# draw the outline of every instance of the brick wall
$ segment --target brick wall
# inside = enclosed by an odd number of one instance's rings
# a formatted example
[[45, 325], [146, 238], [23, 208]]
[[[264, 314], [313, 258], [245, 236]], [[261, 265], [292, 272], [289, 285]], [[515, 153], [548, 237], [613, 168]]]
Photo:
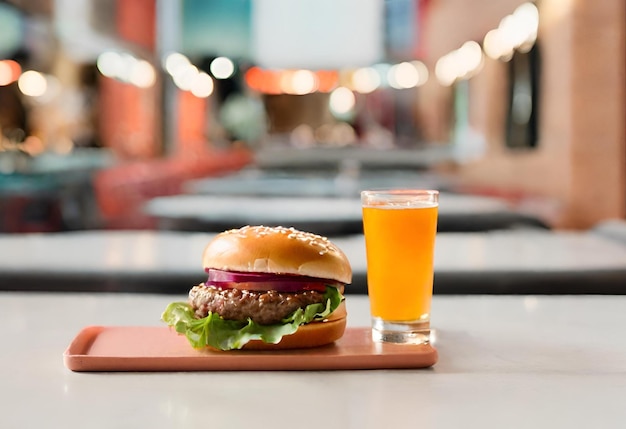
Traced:
[[[626, 2], [615, 0], [592, 2], [581, 0], [543, 0], [539, 2], [540, 16], [539, 43], [542, 54], [540, 121], [540, 138], [536, 149], [512, 150], [505, 147], [506, 72], [504, 63], [488, 60], [481, 73], [470, 81], [471, 92], [470, 121], [486, 138], [486, 153], [480, 159], [462, 164], [457, 172], [462, 184], [473, 189], [496, 189], [504, 193], [529, 196], [526, 207], [560, 228], [587, 228], [606, 218], [624, 218], [626, 214], [626, 75], [626, 48], [625, 44]], [[432, 1], [427, 40], [434, 46], [427, 50], [430, 62], [467, 40], [480, 40], [488, 30], [497, 26], [500, 18], [513, 11], [521, 1], [500, 1], [497, 9], [461, 0]], [[450, 90], [444, 87], [438, 90], [430, 88], [429, 92], [441, 94]], [[434, 94], [433, 99], [440, 112], [442, 103]], [[469, 3], [482, 13], [468, 11]], [[461, 20], [463, 16], [474, 16], [471, 20]]]

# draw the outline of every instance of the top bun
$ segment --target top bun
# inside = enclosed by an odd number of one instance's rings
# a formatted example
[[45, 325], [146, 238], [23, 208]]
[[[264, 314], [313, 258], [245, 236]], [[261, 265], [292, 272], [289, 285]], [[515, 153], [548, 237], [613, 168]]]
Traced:
[[203, 265], [205, 269], [209, 268], [230, 271], [281, 274], [292, 274], [334, 280], [346, 284], [352, 282], [352, 270], [347, 257], [340, 249], [326, 238], [315, 234], [299, 231], [293, 228], [257, 226], [246, 226], [239, 229], [228, 230], [217, 235], [206, 247], [203, 254]]

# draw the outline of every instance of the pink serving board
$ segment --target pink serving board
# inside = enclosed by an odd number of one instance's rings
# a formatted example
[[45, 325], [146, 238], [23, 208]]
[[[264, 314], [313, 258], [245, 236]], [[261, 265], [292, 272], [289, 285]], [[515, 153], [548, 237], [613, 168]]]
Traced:
[[264, 351], [238, 350], [225, 352], [193, 349], [185, 337], [166, 327], [119, 327], [89, 326], [80, 331], [64, 353], [64, 366], [73, 371], [198, 371], [289, 370], [342, 370], [365, 369], [420, 368], [430, 367], [435, 364], [438, 358], [436, 349], [429, 345], [402, 345], [373, 343], [370, 328], [348, 328], [342, 338], [331, 345], [308, 349]]

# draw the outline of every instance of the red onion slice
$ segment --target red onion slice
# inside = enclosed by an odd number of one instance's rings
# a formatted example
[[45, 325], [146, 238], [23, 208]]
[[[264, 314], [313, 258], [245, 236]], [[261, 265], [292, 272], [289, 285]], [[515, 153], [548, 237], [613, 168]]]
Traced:
[[212, 269], [208, 269], [208, 279], [206, 284], [221, 288], [231, 288], [261, 291], [275, 290], [281, 292], [297, 292], [309, 290], [313, 290], [323, 292], [328, 284], [337, 287], [341, 285], [337, 281], [312, 277], [293, 275], [284, 275], [265, 273], [255, 273], [235, 272]]

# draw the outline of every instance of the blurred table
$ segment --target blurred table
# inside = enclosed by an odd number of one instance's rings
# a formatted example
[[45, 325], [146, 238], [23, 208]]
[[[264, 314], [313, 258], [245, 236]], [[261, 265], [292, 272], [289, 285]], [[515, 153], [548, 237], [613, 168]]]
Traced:
[[221, 177], [205, 178], [188, 182], [184, 187], [185, 191], [190, 194], [230, 196], [269, 197], [348, 197], [359, 198], [362, 189], [388, 188], [412, 188], [445, 190], [447, 186], [446, 180], [430, 172], [395, 169], [387, 170], [361, 171], [360, 166], [344, 162], [338, 170], [324, 174], [317, 172], [293, 172], [252, 169], [245, 169], [237, 173]]
[[[160, 324], [160, 314], [173, 297], [155, 295], [0, 293], [0, 324], [5, 327], [0, 333], [3, 351], [0, 355], [1, 403], [0, 428], [140, 428], [216, 427], [293, 429], [295, 421], [303, 429], [325, 426], [332, 428], [460, 428], [477, 421], [484, 428], [618, 428], [626, 421], [626, 344], [621, 327], [626, 324], [626, 297], [557, 296], [481, 296], [467, 297], [435, 296], [432, 312], [440, 361], [431, 369], [291, 372], [109, 373], [73, 373], [63, 367], [62, 354], [76, 333], [87, 325], [139, 326]], [[347, 297], [348, 326], [369, 326], [368, 300], [364, 296]]]
[[[138, 292], [186, 293], [190, 287], [207, 279], [201, 264], [202, 251], [214, 234], [162, 231], [94, 231], [51, 234], [0, 235], [0, 289], [9, 290], [115, 291]], [[437, 238], [435, 260], [435, 294], [538, 294], [561, 293], [626, 294], [626, 243], [595, 230], [584, 232], [560, 232], [537, 230], [514, 230], [483, 233], [440, 233]], [[347, 255], [352, 265], [354, 276], [352, 285], [347, 288], [348, 293], [362, 294], [367, 292], [365, 251], [363, 235], [330, 237]], [[626, 230], [626, 224], [622, 223], [621, 230]]]
[[458, 158], [453, 145], [426, 145], [422, 147], [408, 149], [394, 148], [371, 148], [350, 146], [346, 147], [325, 147], [317, 145], [312, 147], [298, 148], [277, 144], [277, 146], [260, 148], [255, 151], [255, 165], [264, 170], [281, 170], [300, 171], [304, 170], [317, 171], [325, 170], [329, 171], [336, 170], [346, 163], [357, 164], [364, 169], [396, 169], [400, 168], [426, 171], [434, 166], [453, 161]]
[[[227, 229], [253, 224], [292, 226], [296, 228], [324, 235], [342, 235], [362, 233], [362, 216], [360, 198], [319, 197], [269, 197], [197, 195], [178, 195], [152, 199], [145, 205], [144, 210], [146, 214], [159, 220], [159, 229], [185, 231], [210, 231], [217, 232]], [[545, 224], [534, 217], [512, 210], [504, 200], [487, 197], [441, 193], [440, 198], [438, 228], [440, 232], [454, 232], [481, 231], [522, 227], [547, 228]]]
[[75, 148], [71, 153], [67, 154], [44, 153], [33, 158], [29, 166], [29, 171], [33, 173], [46, 174], [52, 174], [57, 173], [66, 178], [70, 178], [75, 175], [90, 175], [95, 171], [115, 165], [116, 161], [114, 156], [109, 150], [101, 148]]

